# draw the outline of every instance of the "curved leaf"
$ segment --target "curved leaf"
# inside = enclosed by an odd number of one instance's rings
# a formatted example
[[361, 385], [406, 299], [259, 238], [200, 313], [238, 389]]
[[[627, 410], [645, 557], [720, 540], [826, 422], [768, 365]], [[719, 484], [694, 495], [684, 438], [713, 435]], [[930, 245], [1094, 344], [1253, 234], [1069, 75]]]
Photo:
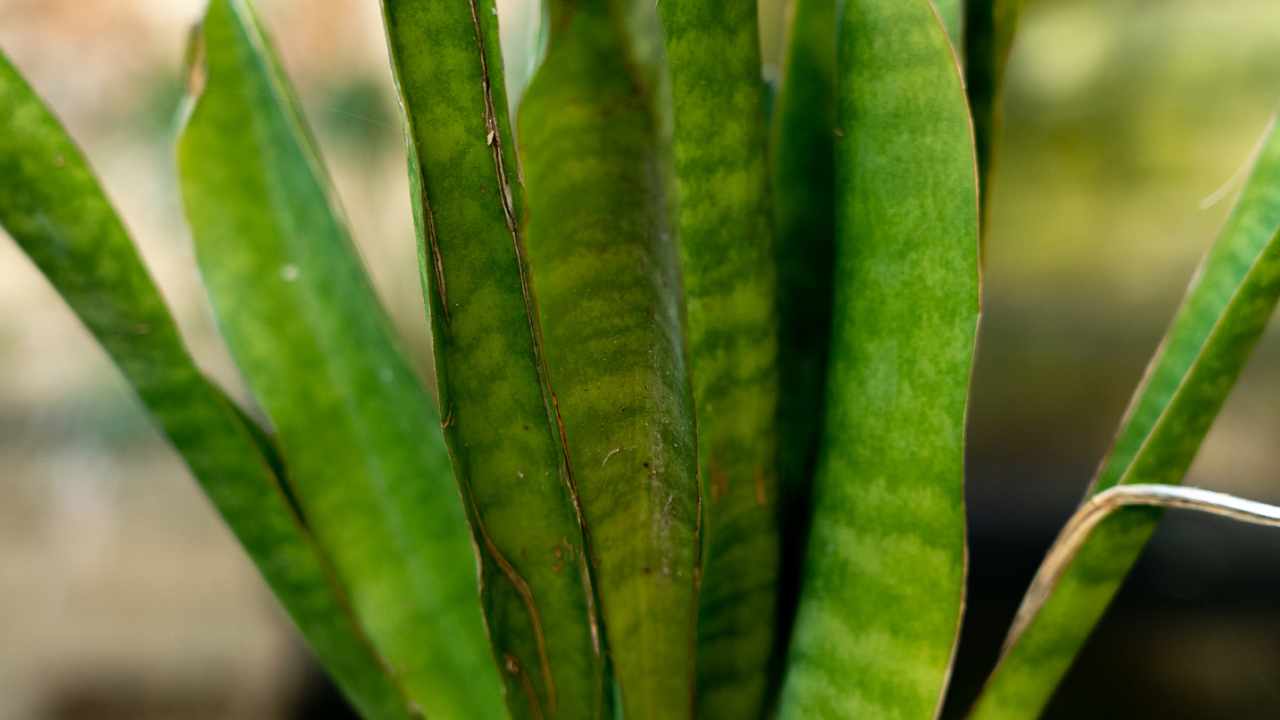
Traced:
[[763, 710], [774, 643], [779, 550], [777, 441], [778, 373], [778, 334], [765, 115], [756, 3], [733, 0], [686, 0], [660, 3], [672, 86], [678, 231], [688, 315], [690, 358], [698, 427], [699, 469], [706, 499], [698, 651], [698, 717], [741, 719], [759, 715]]
[[1125, 528], [1144, 525], [1157, 515], [1152, 510], [1178, 509], [1195, 511], [1219, 516], [1245, 523], [1280, 527], [1280, 507], [1268, 505], [1202, 489], [1153, 484], [1115, 485], [1089, 498], [1068, 521], [1046, 557], [1036, 576], [1014, 623], [1013, 637], [1034, 620], [1042, 610], [1095, 532], [1102, 534], [1115, 531], [1110, 526]]
[[352, 606], [413, 702], [430, 718], [502, 717], [502, 687], [485, 633], [476, 582], [475, 557], [463, 504], [451, 476], [432, 403], [401, 355], [335, 205], [329, 182], [266, 38], [246, 0], [212, 0], [202, 27], [204, 86], [193, 105], [178, 147], [181, 186], [201, 268], [220, 326], [247, 381], [273, 422], [294, 490], [321, 547], [332, 557], [338, 575], [349, 589]]
[[1008, 642], [1019, 643], [1023, 632], [1034, 625], [1035, 639], [1012, 648], [1006, 645], [1005, 672], [1001, 681], [984, 695], [973, 714], [979, 717], [1020, 718], [1039, 716], [1046, 695], [1041, 682], [1049, 675], [1038, 671], [1037, 662], [1047, 662], [1052, 669], [1059, 666], [1054, 643], [1073, 643], [1081, 626], [1072, 606], [1055, 601], [1059, 596], [1080, 593], [1080, 568], [1107, 568], [1109, 550], [1136, 535], [1150, 534], [1146, 530], [1158, 521], [1165, 509], [1193, 510], [1252, 524], [1280, 527], [1280, 508], [1204, 490], [1165, 485], [1116, 485], [1089, 498], [1068, 521], [1038, 572], [1017, 615]]
[[494, 3], [490, 0], [450, 3], [415, 0], [383, 0], [388, 36], [399, 89], [407, 112], [424, 285], [432, 322], [438, 393], [455, 473], [468, 492], [481, 540], [482, 586], [491, 639], [505, 669], [510, 707], [516, 717], [590, 718], [602, 713], [604, 664], [572, 470], [566, 463], [546, 377], [540, 333], [528, 279], [523, 235], [517, 224], [523, 207], [503, 83]]
[[369, 645], [329, 567], [290, 504], [273, 467], [277, 465], [270, 442], [195, 365], [155, 285], [141, 261], [127, 233], [78, 147], [5, 56], [0, 52], [0, 174], [0, 222], [54, 286], [120, 369], [157, 425], [185, 462], [335, 680], [366, 718], [408, 718], [407, 705]]
[[[1173, 484], [1181, 481], [1280, 299], [1280, 134], [1273, 123], [1257, 156], [1253, 174], [1223, 232], [1203, 262], [1126, 415], [1114, 445], [1091, 488], [1090, 495], [1124, 484]], [[1032, 717], [1042, 709], [1156, 528], [1158, 515], [1152, 514], [1134, 520], [1117, 529], [1105, 525], [1085, 545], [1035, 619], [1012, 629], [1000, 662], [978, 702], [974, 715], [979, 718]]]
[[552, 0], [548, 55], [526, 91], [518, 126], [527, 193], [526, 237], [550, 380], [583, 509], [611, 660], [628, 720], [688, 717], [692, 711], [700, 512], [693, 407], [685, 358], [679, 270], [668, 201], [669, 162], [664, 144], [665, 111], [660, 104], [661, 36], [648, 0]]
[[926, 717], [934, 716], [947, 682], [961, 613], [965, 572], [964, 449], [966, 407], [979, 311], [977, 187], [972, 132], [959, 71], [946, 33], [928, 0], [847, 0], [840, 27], [837, 165], [837, 228], [835, 317], [825, 425], [804, 583], [782, 696], [781, 718]]

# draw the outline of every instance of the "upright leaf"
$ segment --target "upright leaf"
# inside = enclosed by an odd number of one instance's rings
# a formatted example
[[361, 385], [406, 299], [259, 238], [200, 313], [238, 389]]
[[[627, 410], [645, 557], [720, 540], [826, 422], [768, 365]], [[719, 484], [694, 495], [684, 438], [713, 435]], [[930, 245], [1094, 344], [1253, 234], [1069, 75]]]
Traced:
[[[1114, 445], [1089, 491], [1092, 495], [1123, 484], [1173, 484], [1181, 481], [1280, 299], [1280, 135], [1273, 122], [1258, 153], [1253, 174], [1222, 233], [1197, 272], [1196, 277], [1127, 412]], [[1158, 514], [1149, 514], [1102, 526], [1081, 549], [1034, 620], [1013, 628], [1000, 662], [978, 702], [974, 716], [984, 719], [1035, 716], [1045, 705], [1156, 528]]]
[[835, 317], [826, 416], [807, 565], [781, 706], [781, 718], [932, 717], [945, 689], [961, 614], [965, 572], [964, 447], [967, 398], [979, 312], [977, 193], [972, 132], [959, 71], [949, 41], [928, 0], [847, 0], [840, 28], [837, 165], [837, 229]]
[[983, 210], [985, 215], [995, 153], [994, 145], [1002, 125], [1002, 97], [1007, 65], [1025, 0], [965, 0], [964, 38], [963, 42], [967, 88], [973, 113], [978, 158], [983, 188]]
[[780, 500], [782, 539], [777, 649], [785, 650], [794, 615], [811, 506], [812, 476], [821, 425], [826, 371], [830, 343], [835, 222], [834, 167], [835, 126], [835, 0], [795, 0], [781, 90], [774, 115], [771, 154], [776, 235], [775, 254], [778, 287], [780, 394], [777, 426], [780, 460]]
[[551, 0], [548, 55], [526, 92], [518, 124], [527, 195], [525, 231], [552, 392], [588, 529], [588, 545], [597, 582], [609, 652], [627, 719], [690, 717], [693, 701], [700, 505], [693, 406], [685, 358], [682, 296], [669, 199], [669, 171], [661, 90], [661, 35], [649, 0]]
[[573, 472], [566, 463], [547, 380], [540, 329], [528, 280], [523, 236], [518, 224], [523, 202], [504, 88], [493, 0], [445, 3], [422, 0], [383, 0], [388, 36], [399, 88], [407, 113], [424, 285], [432, 322], [439, 399], [455, 473], [469, 495], [480, 540], [483, 596], [492, 642], [505, 670], [510, 708], [516, 717], [591, 718], [602, 713], [604, 666]]
[[220, 326], [247, 381], [275, 425], [294, 490], [319, 543], [331, 558], [371, 639], [418, 708], [431, 718], [502, 717], [502, 686], [485, 633], [476, 582], [475, 557], [463, 504], [452, 479], [432, 404], [400, 352], [334, 203], [330, 184], [268, 42], [246, 0], [212, 0], [202, 27], [204, 87], [195, 100], [178, 146], [181, 185], [201, 267]]
[[153, 281], [145, 269], [127, 233], [78, 147], [7, 59], [0, 53], [0, 206], [0, 223], [54, 286], [102, 346], [136, 392], [155, 423], [184, 460], [322, 662], [354, 704], [368, 718], [408, 718], [408, 706], [367, 641], [327, 563], [287, 499], [271, 448], [257, 443], [260, 433], [196, 367]]
[[704, 554], [698, 642], [698, 717], [748, 718], [762, 713], [774, 640], [779, 551], [777, 439], [778, 373], [778, 334], [765, 115], [756, 3], [736, 0], [685, 0], [660, 3], [672, 86], [678, 231], [688, 312], [690, 357], [698, 428], [699, 467], [705, 499]]

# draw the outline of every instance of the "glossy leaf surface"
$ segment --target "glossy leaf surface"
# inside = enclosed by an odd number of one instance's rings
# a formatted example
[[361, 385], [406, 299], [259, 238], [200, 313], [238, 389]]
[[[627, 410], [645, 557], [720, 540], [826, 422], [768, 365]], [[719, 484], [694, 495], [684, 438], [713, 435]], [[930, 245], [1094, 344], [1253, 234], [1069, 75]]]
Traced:
[[487, 639], [478, 597], [475, 554], [462, 500], [452, 477], [432, 402], [397, 349], [390, 327], [356, 255], [324, 170], [267, 39], [246, 0], [212, 0], [201, 30], [200, 85], [178, 146], [181, 185], [201, 268], [222, 331], [249, 385], [274, 424], [292, 486], [321, 547], [333, 560], [337, 574], [349, 590], [352, 606], [418, 710], [432, 718], [502, 717], [502, 686]]
[[551, 28], [546, 59], [525, 93], [518, 126], [527, 194], [526, 238], [550, 381], [584, 513], [609, 652], [625, 716], [630, 720], [689, 717], [692, 712], [700, 513], [692, 396], [686, 367], [679, 262], [672, 224], [664, 109], [661, 103], [661, 36], [651, 4], [644, 0], [554, 0], [549, 4]]
[[964, 451], [966, 410], [979, 308], [977, 187], [972, 132], [959, 70], [947, 34], [928, 0], [847, 0], [840, 27], [838, 96], [836, 289], [825, 429], [815, 492], [814, 515], [803, 587], [782, 697], [781, 718], [933, 717], [945, 689], [959, 625], [965, 578]]
[[0, 222], [100, 343], [135, 391], [161, 432], [177, 450], [311, 646], [358, 709], [369, 718], [408, 718], [408, 705], [383, 669], [347, 604], [345, 595], [283, 491], [270, 442], [196, 367], [152, 279], [144, 267], [124, 227], [78, 147], [10, 63], [0, 54], [0, 209]]
[[[1090, 495], [1123, 484], [1174, 484], [1182, 481], [1208, 431], [1272, 315], [1280, 293], [1280, 137], [1273, 125], [1259, 151], [1253, 173], [1220, 237], [1209, 252], [1129, 408], [1116, 441], [1093, 484]], [[976, 718], [1009, 718], [1033, 716], [1042, 710], [1154, 531], [1159, 517], [1155, 513], [1101, 526], [1072, 562], [1035, 620], [1017, 628], [1006, 642], [1006, 651], [975, 708]]]
[[456, 475], [469, 494], [480, 543], [485, 610], [495, 651], [502, 660], [511, 710], [516, 717], [591, 718], [602, 713], [604, 665], [572, 470], [566, 463], [550, 395], [519, 221], [523, 201], [502, 76], [496, 17], [492, 1], [444, 3], [415, 0], [383, 0], [388, 36], [400, 94], [407, 112], [424, 285], [432, 323], [439, 400]]

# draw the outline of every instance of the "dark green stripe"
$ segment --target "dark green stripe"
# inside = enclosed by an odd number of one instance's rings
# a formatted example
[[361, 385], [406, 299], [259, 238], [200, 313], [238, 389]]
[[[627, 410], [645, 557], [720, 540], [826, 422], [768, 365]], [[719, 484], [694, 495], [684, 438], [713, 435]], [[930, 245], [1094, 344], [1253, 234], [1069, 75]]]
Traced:
[[699, 501], [692, 399], [685, 362], [679, 270], [669, 208], [668, 170], [659, 85], [663, 76], [656, 18], [646, 0], [557, 0], [550, 3], [551, 30], [546, 60], [529, 86], [519, 115], [520, 146], [527, 187], [526, 236], [550, 379], [586, 521], [611, 660], [628, 720], [689, 717], [692, 709]]
[[835, 0], [795, 0], [782, 86], [774, 117], [772, 153], [780, 330], [780, 398], [777, 426], [780, 448], [780, 504], [783, 541], [777, 634], [774, 675], [778, 679], [795, 612], [811, 504], [811, 486], [821, 421], [831, 326], [835, 208], [834, 191], [835, 91]]
[[978, 216], [974, 147], [961, 77], [947, 36], [928, 0], [847, 0], [840, 26], [837, 165], [837, 239], [835, 315], [825, 423], [804, 583], [782, 696], [781, 718], [933, 718], [946, 685], [959, 626], [965, 578], [964, 449], [967, 400], [979, 313]]
[[495, 7], [491, 0], [444, 3], [425, 0], [384, 0], [389, 42], [399, 90], [407, 112], [424, 284], [432, 321], [439, 398], [455, 470], [474, 503], [484, 574], [484, 598], [490, 634], [506, 675], [509, 707], [515, 717], [593, 718], [602, 715], [604, 664], [576, 500], [545, 382], [537, 320], [527, 282], [522, 234], [518, 226], [523, 200], [505, 95]]
[[[778, 377], [778, 338], [776, 288], [763, 89], [756, 3], [730, 0], [683, 0], [660, 3], [672, 83], [678, 230], [689, 320], [690, 355], [698, 420], [699, 454], [706, 523], [699, 648], [698, 716], [709, 718], [749, 718], [762, 714], [775, 635], [776, 579], [779, 559], [777, 435]], [[715, 636], [701, 634], [713, 627]]]

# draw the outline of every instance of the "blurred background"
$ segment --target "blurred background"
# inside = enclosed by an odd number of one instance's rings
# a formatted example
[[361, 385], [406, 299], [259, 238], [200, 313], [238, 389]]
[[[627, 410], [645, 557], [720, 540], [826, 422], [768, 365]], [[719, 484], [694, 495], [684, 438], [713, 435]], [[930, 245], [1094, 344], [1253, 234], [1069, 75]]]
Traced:
[[[986, 260], [986, 309], [970, 423], [971, 595], [949, 713], [964, 710], [993, 662], [1006, 626], [1041, 556], [1081, 495], [1199, 259], [1225, 217], [1241, 181], [1240, 171], [1280, 98], [1280, 5], [1273, 0], [1031, 0], [1012, 64]], [[0, 445], [0, 720], [349, 717], [178, 460], [156, 435], [106, 358], [11, 241], [0, 247]], [[1172, 514], [1055, 700], [1049, 717], [1273, 718], [1280, 703], [1280, 533]], [[226, 386], [240, 382], [213, 330], [181, 217], [171, 153], [186, 31], [202, 9], [200, 0], [0, 0], [0, 45], [47, 98], [85, 148], [133, 232], [202, 364]], [[424, 374], [430, 373], [398, 123], [377, 4], [369, 0], [259, 0], [313, 123], [375, 282]], [[1280, 503], [1280, 336], [1271, 332], [1264, 341], [1191, 471], [1189, 483]], [[500, 0], [509, 57], [526, 57], [530, 36], [525, 0]], [[785, 10], [781, 0], [762, 0], [766, 73], [775, 73]]]

